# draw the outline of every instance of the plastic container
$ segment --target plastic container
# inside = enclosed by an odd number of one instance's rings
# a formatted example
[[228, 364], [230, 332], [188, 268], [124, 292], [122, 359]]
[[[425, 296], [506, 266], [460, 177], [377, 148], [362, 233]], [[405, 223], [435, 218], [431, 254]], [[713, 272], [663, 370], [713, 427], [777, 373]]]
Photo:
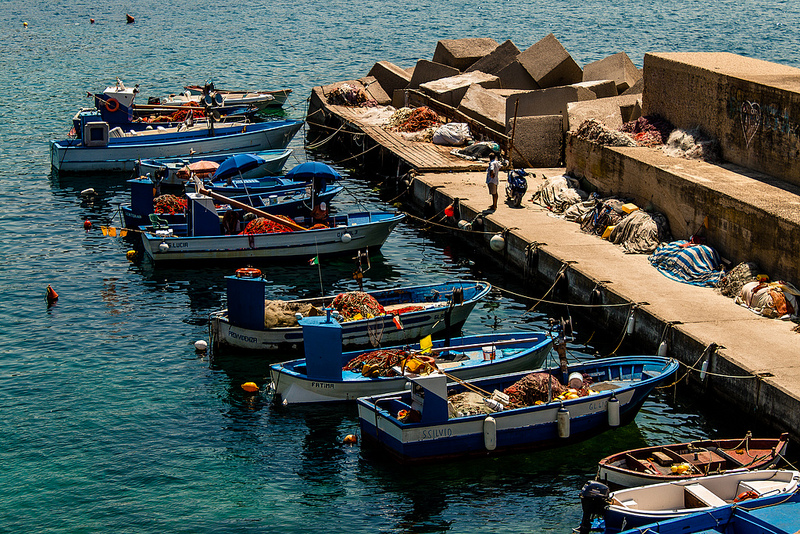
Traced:
[[484, 361], [491, 361], [495, 359], [495, 350], [493, 346], [484, 346], [483, 348], [482, 346], [483, 353], [483, 357]]

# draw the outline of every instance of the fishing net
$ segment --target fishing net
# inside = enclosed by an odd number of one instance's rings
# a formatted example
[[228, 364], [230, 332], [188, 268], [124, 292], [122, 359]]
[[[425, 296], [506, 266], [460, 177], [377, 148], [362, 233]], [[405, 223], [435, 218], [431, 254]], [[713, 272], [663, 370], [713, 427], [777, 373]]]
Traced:
[[651, 116], [643, 116], [624, 124], [619, 130], [630, 134], [633, 138], [638, 146], [655, 147], [665, 144], [674, 127], [669, 121], [657, 115]]
[[632, 137], [625, 133], [610, 129], [602, 124], [601, 122], [595, 119], [589, 119], [580, 124], [576, 132], [576, 137], [606, 146], [638, 146]]
[[329, 104], [353, 107], [374, 107], [378, 105], [377, 101], [368, 97], [367, 93], [360, 87], [355, 87], [344, 82], [343, 84], [330, 92], [327, 96], [327, 100]]
[[[413, 110], [405, 121], [401, 123], [396, 127], [397, 131], [406, 132], [416, 132], [441, 125], [442, 123], [437, 113], [425, 106], [413, 109]], [[434, 133], [431, 132], [431, 139]]]
[[169, 214], [184, 213], [187, 207], [187, 200], [170, 194], [157, 196], [154, 200], [154, 213], [159, 214]]
[[[247, 223], [243, 233], [247, 235], [259, 234], [292, 232], [294, 229], [269, 219], [259, 217]], [[292, 220], [287, 217], [279, 215], [276, 215], [276, 217], [292, 222]]]
[[449, 409], [452, 417], [463, 417], [472, 415], [491, 414], [495, 412], [495, 410], [490, 409], [484, 401], [484, 397], [478, 393], [467, 391], [468, 392], [459, 393], [448, 397]]
[[549, 393], [552, 389], [552, 398], [556, 398], [567, 390], [567, 387], [563, 385], [553, 376], [547, 373], [532, 373], [527, 375], [503, 391], [510, 399], [510, 404], [516, 406], [530, 406], [538, 403], [547, 402]]
[[386, 314], [383, 306], [372, 296], [367, 293], [356, 291], [337, 294], [332, 303], [332, 307], [340, 313], [344, 321], [355, 320], [362, 318], [370, 318]]
[[398, 374], [393, 368], [400, 365], [405, 358], [411, 354], [407, 351], [402, 349], [380, 349], [371, 352], [363, 353], [349, 361], [343, 368], [344, 371], [360, 372], [363, 376], [376, 377], [374, 376], [392, 377]]
[[756, 280], [759, 273], [761, 272], [757, 264], [750, 262], [742, 262], [725, 274], [721, 279], [717, 287], [722, 295], [733, 298], [739, 295], [743, 286], [748, 283]]
[[315, 308], [310, 304], [306, 303], [296, 303], [277, 300], [265, 300], [264, 324], [264, 328], [289, 327], [299, 326], [296, 315], [298, 312], [304, 316], [318, 316], [323, 314], [322, 310]]

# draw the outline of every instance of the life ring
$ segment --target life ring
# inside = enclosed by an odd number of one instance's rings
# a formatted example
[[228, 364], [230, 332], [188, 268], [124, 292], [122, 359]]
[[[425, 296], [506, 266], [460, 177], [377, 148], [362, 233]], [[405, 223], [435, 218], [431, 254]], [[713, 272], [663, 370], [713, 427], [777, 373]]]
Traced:
[[255, 268], [241, 268], [236, 270], [236, 276], [239, 278], [259, 278], [262, 274], [260, 270]]
[[115, 112], [119, 110], [120, 106], [120, 105], [119, 101], [114, 98], [109, 98], [105, 103], [105, 104], [107, 111], [111, 112]]
[[734, 500], [735, 503], [750, 499], [760, 497], [759, 493], [754, 490], [749, 490], [749, 491], [739, 494]]

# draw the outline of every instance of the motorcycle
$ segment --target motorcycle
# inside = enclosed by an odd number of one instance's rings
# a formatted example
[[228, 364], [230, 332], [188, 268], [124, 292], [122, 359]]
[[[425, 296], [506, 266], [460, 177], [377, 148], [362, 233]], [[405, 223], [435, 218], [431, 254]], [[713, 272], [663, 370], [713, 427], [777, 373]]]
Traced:
[[[523, 197], [527, 190], [527, 181], [525, 177], [529, 174], [523, 169], [511, 169], [508, 173], [506, 192], [507, 201], [514, 207], [520, 207]], [[535, 173], [531, 176], [535, 177]]]

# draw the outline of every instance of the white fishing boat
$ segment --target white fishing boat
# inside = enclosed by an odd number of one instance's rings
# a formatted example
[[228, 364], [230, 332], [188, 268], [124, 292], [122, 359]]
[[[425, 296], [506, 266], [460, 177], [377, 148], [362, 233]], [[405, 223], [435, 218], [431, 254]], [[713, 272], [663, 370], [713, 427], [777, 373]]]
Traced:
[[[214, 349], [229, 348], [263, 351], [268, 350], [297, 350], [303, 348], [304, 333], [297, 321], [296, 313], [306, 316], [316, 310], [334, 307], [342, 316], [342, 347], [349, 348], [384, 346], [416, 341], [428, 335], [456, 334], [474, 308], [491, 291], [491, 284], [481, 281], [449, 281], [433, 284], [390, 288], [367, 292], [345, 293], [324, 297], [286, 301], [265, 301], [267, 281], [260, 278], [248, 278], [228, 276], [227, 295], [228, 308], [211, 314], [210, 329]], [[275, 314], [277, 308], [290, 310], [283, 320]], [[357, 304], [349, 304], [358, 298]]]
[[304, 123], [297, 120], [279, 120], [257, 123], [208, 123], [177, 127], [125, 132], [119, 127], [109, 130], [109, 124], [102, 121], [84, 122], [81, 138], [51, 141], [50, 154], [52, 167], [60, 172], [134, 171], [137, 161], [152, 158], [192, 157], [239, 152], [250, 152], [285, 148]]

